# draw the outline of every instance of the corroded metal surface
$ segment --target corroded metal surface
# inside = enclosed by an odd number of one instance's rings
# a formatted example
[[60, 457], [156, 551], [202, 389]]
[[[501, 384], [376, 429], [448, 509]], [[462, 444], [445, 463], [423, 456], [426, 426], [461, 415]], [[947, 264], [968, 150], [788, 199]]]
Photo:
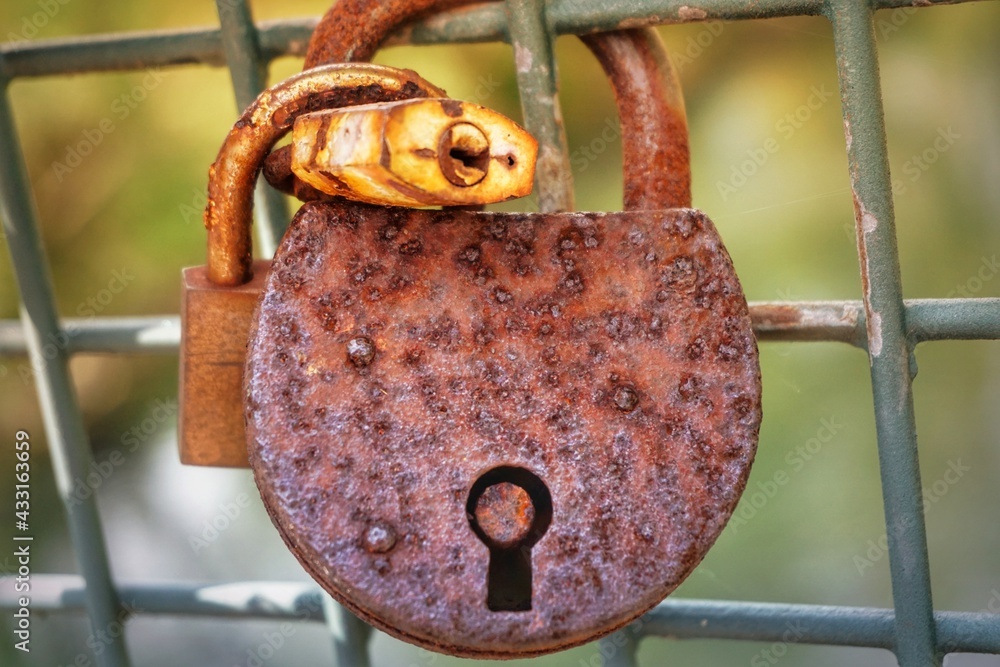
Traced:
[[[688, 208], [621, 214], [510, 215], [415, 211], [316, 202], [302, 207], [276, 257], [249, 347], [245, 392], [250, 459], [265, 505], [286, 542], [315, 579], [360, 617], [397, 637], [456, 655], [503, 658], [536, 655], [589, 641], [622, 626], [655, 605], [684, 579], [718, 536], [743, 490], [755, 450], [760, 418], [760, 371], [746, 304], [724, 248], [708, 218]], [[685, 115], [677, 81], [654, 31], [629, 30], [586, 38], [610, 78], [622, 119], [627, 209], [667, 209], [691, 204]], [[369, 58], [386, 34], [417, 15], [466, 2], [346, 0], [326, 14], [311, 42], [305, 65]], [[286, 148], [268, 158], [268, 181], [311, 199], [317, 195], [290, 174]], [[456, 185], [476, 179], [474, 169], [448, 180]]]
[[[707, 217], [690, 209], [612, 214], [519, 215], [394, 209], [311, 202], [303, 207], [286, 236], [270, 273], [248, 351], [245, 393], [251, 464], [267, 509], [283, 537], [306, 568], [331, 594], [367, 621], [395, 636], [454, 654], [485, 657], [527, 656], [573, 646], [620, 627], [661, 601], [700, 561], [727, 521], [745, 484], [756, 445], [760, 416], [760, 382], [756, 348], [745, 301], [726, 251]], [[551, 524], [531, 550], [531, 610], [494, 612], [485, 607], [490, 551], [469, 524], [466, 505], [475, 480], [498, 466], [517, 466], [537, 474], [551, 494]]]

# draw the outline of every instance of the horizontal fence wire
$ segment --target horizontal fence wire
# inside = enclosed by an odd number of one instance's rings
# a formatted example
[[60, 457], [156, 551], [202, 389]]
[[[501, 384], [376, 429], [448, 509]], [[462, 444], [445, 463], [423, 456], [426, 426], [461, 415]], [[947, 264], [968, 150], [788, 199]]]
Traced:
[[[518, 74], [526, 124], [565, 154], [565, 144], [538, 98], [554, 96], [551, 43], [554, 35], [709, 20], [744, 20], [806, 15], [827, 17], [833, 27], [864, 292], [863, 301], [775, 302], [750, 304], [754, 329], [760, 341], [826, 341], [847, 343], [867, 352], [870, 364], [895, 609], [668, 599], [644, 617], [640, 631], [613, 646], [607, 667], [634, 667], [639, 639], [644, 636], [779, 641], [793, 622], [804, 628], [797, 642], [892, 649], [903, 667], [940, 665], [943, 654], [960, 651], [1000, 653], [1000, 615], [933, 611], [912, 402], [910, 354], [921, 341], [1000, 338], [1000, 299], [902, 299], [873, 22], [874, 10], [955, 3], [930, 0], [701, 0], [696, 7], [674, 0], [509, 0], [442, 14], [414, 24], [392, 38], [389, 43], [509, 42], [532, 51], [538, 70]], [[263, 87], [269, 62], [283, 55], [301, 56], [317, 20], [311, 18], [254, 24], [246, 0], [217, 0], [221, 27], [119, 34], [0, 45], [0, 207], [21, 295], [21, 319], [0, 321], [0, 355], [29, 355], [28, 373], [35, 377], [60, 493], [67, 508], [72, 540], [83, 576], [37, 575], [33, 607], [40, 612], [87, 612], [92, 628], [106, 627], [124, 611], [122, 600], [151, 614], [245, 618], [295, 618], [328, 623], [338, 664], [367, 666], [369, 629], [312, 585], [276, 582], [113, 584], [95, 502], [69, 503], [69, 483], [93, 458], [68, 375], [68, 356], [80, 353], [176, 353], [181, 333], [177, 315], [59, 320], [23, 160], [6, 89], [15, 78], [199, 64], [230, 67], [238, 104], [243, 106]], [[284, 204], [272, 194], [257, 191], [259, 249], [270, 255], [283, 229]], [[573, 194], [556, 182], [543, 184], [552, 209], [567, 208]], [[129, 665], [122, 640], [95, 657], [101, 666]], [[3, 590], [0, 607], [13, 608], [17, 601]], [[65, 340], [52, 355], [45, 344], [52, 340]]]
[[[843, 342], [865, 350], [867, 345], [864, 307], [861, 301], [783, 301], [779, 302], [749, 302], [753, 330], [759, 342]], [[65, 347], [72, 353], [112, 353], [177, 354], [182, 331], [178, 315], [161, 316], [68, 318], [62, 320], [61, 328], [66, 334]], [[916, 299], [904, 301], [908, 337], [915, 343], [943, 340], [992, 340], [1000, 338], [1000, 298]], [[20, 320], [0, 320], [0, 355], [25, 355], [28, 350], [25, 332]]]
[[[894, 641], [892, 610], [858, 607], [696, 600], [669, 598], [643, 617], [641, 632], [647, 636], [678, 638], [721, 638], [771, 642], [786, 639], [790, 624], [795, 628], [796, 643], [854, 646], [891, 649]], [[197, 616], [237, 619], [324, 621], [323, 594], [315, 585], [304, 583], [254, 581], [225, 583], [120, 583], [117, 595], [131, 607], [140, 608], [143, 614]], [[957, 612], [936, 612], [934, 616], [940, 648], [959, 646], [968, 651], [1000, 653], [1000, 614]], [[32, 607], [39, 612], [60, 613], [84, 610], [84, 582], [80, 576], [41, 575]]]

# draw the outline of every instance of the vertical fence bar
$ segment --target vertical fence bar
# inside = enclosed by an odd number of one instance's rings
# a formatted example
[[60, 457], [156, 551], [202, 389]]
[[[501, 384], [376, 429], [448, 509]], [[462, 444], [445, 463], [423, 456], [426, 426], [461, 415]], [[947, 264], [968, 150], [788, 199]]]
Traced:
[[[220, 23], [223, 46], [230, 71], [239, 112], [249, 106], [266, 86], [267, 69], [261, 53], [257, 32], [247, 0], [216, 0]], [[336, 665], [343, 667], [366, 667], [370, 665], [367, 646], [370, 628], [327, 596], [324, 596], [324, 609], [326, 621], [333, 643]], [[255, 190], [255, 202], [257, 238], [260, 245], [259, 254], [269, 257], [273, 255], [287, 224], [288, 212], [283, 195], [259, 181]]]
[[330, 597], [327, 593], [322, 592], [323, 610], [326, 625], [333, 639], [334, 654], [336, 667], [371, 667], [371, 662], [368, 647], [368, 643], [372, 632], [372, 628]]
[[907, 340], [901, 282], [872, 9], [867, 0], [840, 0], [830, 3], [830, 19], [833, 26], [852, 189], [854, 194], [856, 229], [866, 321], [884, 507], [895, 610], [895, 648], [901, 667], [940, 665], [936, 644], [913, 403], [909, 344]]
[[633, 624], [619, 630], [614, 633], [599, 640], [597, 647], [603, 659], [602, 667], [638, 667], [638, 653], [640, 637], [637, 633], [636, 624], [641, 628], [642, 621], [638, 621]]
[[20, 313], [51, 455], [58, 491], [66, 511], [70, 533], [81, 572], [86, 580], [86, 605], [92, 632], [108, 639], [96, 657], [102, 667], [126, 667], [128, 660], [122, 633], [114, 633], [122, 608], [112, 581], [95, 495], [82, 500], [74, 496], [74, 480], [83, 480], [94, 462], [78, 403], [71, 383], [68, 366], [67, 333], [60, 327], [48, 264], [41, 242], [20, 143], [8, 97], [8, 82], [0, 78], [0, 213], [20, 294]]
[[[255, 100], [257, 96], [266, 86], [267, 68], [261, 53], [257, 32], [247, 0], [216, 0], [220, 23], [222, 42], [234, 89], [237, 105], [237, 112], [241, 112]], [[255, 188], [255, 204], [256, 234], [259, 245], [258, 255], [272, 257], [287, 224], [288, 212], [284, 196], [260, 181]]]
[[539, 142], [535, 180], [540, 211], [545, 212], [566, 211], [574, 209], [573, 188], [567, 142], [558, 98], [556, 68], [553, 50], [553, 37], [545, 20], [545, 0], [508, 0], [505, 4], [510, 38], [514, 52], [517, 79], [525, 127]]

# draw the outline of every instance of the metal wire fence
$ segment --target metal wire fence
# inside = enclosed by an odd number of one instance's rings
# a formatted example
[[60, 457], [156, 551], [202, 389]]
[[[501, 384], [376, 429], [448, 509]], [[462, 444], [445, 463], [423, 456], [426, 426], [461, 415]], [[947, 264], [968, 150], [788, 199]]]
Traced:
[[[1000, 653], [1000, 616], [983, 613], [933, 611], [913, 409], [911, 354], [922, 341], [1000, 338], [1000, 299], [903, 300], [874, 30], [876, 9], [947, 4], [928, 0], [701, 0], [696, 8], [676, 0], [506, 0], [419, 24], [405, 34], [415, 44], [504, 40], [533, 51], [532, 68], [518, 73], [520, 87], [544, 93], [521, 96], [527, 126], [543, 144], [567, 151], [540, 99], [555, 92], [551, 43], [555, 35], [711, 19], [729, 21], [805, 15], [826, 17], [833, 29], [863, 289], [861, 302], [819, 302], [751, 303], [754, 326], [760, 341], [841, 341], [866, 351], [869, 358], [894, 605], [892, 609], [669, 599], [647, 615], [639, 630], [604, 640], [605, 665], [634, 665], [642, 637], [711, 638], [781, 641], [792, 621], [800, 628], [797, 642], [890, 649], [903, 667], [938, 665], [949, 652]], [[82, 352], [128, 353], [176, 350], [180, 338], [178, 318], [92, 318], [82, 321], [59, 318], [7, 89], [13, 79], [79, 72], [116, 71], [195, 64], [228, 65], [239, 106], [246, 106], [264, 86], [268, 64], [279, 55], [301, 55], [314, 22], [284, 21], [256, 26], [245, 0], [217, 0], [221, 28], [126, 34], [3, 45], [0, 57], [0, 209], [20, 293], [20, 321], [0, 321], [0, 353], [30, 355], [55, 471], [82, 577], [49, 581], [49, 594], [32, 602], [35, 611], [85, 610], [93, 629], [112, 627], [123, 612], [123, 598], [148, 613], [226, 617], [305, 619], [329, 624], [339, 665], [368, 665], [369, 630], [310, 585], [250, 582], [205, 587], [181, 583], [116, 586], [111, 576], [95, 498], [73, 500], [72, 480], [83, 477], [94, 460], [67, 368], [70, 356]], [[287, 216], [282, 198], [261, 189], [257, 209], [261, 253], [272, 254]], [[130, 664], [120, 632], [95, 659], [107, 667]], [[539, 184], [551, 202], [569, 203], [568, 179], [550, 173]]]

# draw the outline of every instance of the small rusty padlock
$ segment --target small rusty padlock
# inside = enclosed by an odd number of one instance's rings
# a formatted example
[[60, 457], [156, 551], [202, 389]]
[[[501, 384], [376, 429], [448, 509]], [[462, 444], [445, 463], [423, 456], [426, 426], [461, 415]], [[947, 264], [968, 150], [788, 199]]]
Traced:
[[[275, 255], [251, 329], [244, 380], [249, 459], [265, 506], [286, 543], [311, 575], [342, 604], [381, 630], [430, 649], [464, 656], [503, 658], [537, 655], [587, 642], [621, 627], [658, 603], [698, 564], [725, 525], [744, 487], [755, 451], [760, 418], [760, 370], [747, 306], [727, 252], [708, 218], [690, 208], [686, 127], [673, 73], [653, 31], [625, 31], [586, 38], [612, 79], [622, 119], [627, 213], [504, 214], [400, 209], [327, 200], [315, 187], [350, 196], [355, 189], [312, 157], [296, 159], [297, 147], [274, 155], [268, 179], [311, 199], [296, 216]], [[256, 149], [237, 175], [213, 174], [212, 201], [228, 200], [225, 217], [210, 208], [210, 254], [217, 280], [238, 284], [249, 275], [249, 211], [253, 181], [263, 154]], [[326, 37], [344, 19], [332, 9], [315, 33]], [[378, 7], [399, 22], [410, 15], [391, 2]], [[459, 162], [474, 169], [479, 151], [465, 150]]]

